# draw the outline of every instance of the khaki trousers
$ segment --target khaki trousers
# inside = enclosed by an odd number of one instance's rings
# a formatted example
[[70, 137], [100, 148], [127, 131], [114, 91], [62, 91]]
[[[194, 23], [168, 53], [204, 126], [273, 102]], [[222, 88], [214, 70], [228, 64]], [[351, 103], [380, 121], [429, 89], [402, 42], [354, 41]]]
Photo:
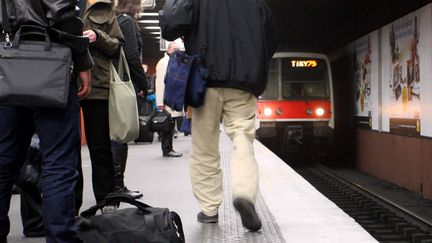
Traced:
[[208, 88], [206, 92], [205, 101], [205, 105], [197, 109], [193, 109], [192, 116], [192, 144], [190, 160], [190, 171], [194, 195], [200, 203], [201, 211], [209, 216], [216, 215], [223, 198], [222, 175], [219, 150], [220, 122], [222, 117], [224, 129], [227, 134], [233, 142], [233, 155], [231, 161], [231, 170], [232, 192], [234, 198], [241, 197], [255, 203], [256, 194], [258, 189], [258, 167], [254, 152], [253, 143], [255, 136], [255, 115], [257, 99], [250, 93], [236, 89], [220, 88]]

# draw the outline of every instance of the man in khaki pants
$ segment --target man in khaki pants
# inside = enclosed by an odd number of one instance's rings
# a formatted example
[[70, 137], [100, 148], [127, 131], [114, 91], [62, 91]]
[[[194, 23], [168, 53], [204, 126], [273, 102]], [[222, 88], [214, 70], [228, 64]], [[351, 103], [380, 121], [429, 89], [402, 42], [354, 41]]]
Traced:
[[222, 173], [220, 165], [219, 142], [220, 121], [222, 119], [226, 132], [233, 143], [234, 151], [231, 163], [231, 172], [234, 206], [239, 213], [244, 227], [254, 232], [261, 228], [261, 222], [256, 212], [254, 204], [258, 188], [258, 168], [254, 153], [253, 144], [255, 136], [255, 114], [257, 98], [265, 89], [267, 81], [267, 71], [268, 63], [277, 47], [275, 33], [270, 10], [264, 0], [251, 1], [247, 0], [228, 1], [224, 0], [199, 0], [199, 5], [193, 0], [185, 0], [180, 3], [176, 1], [167, 1], [161, 14], [160, 23], [163, 37], [168, 40], [183, 37], [187, 53], [204, 55], [208, 72], [207, 87], [204, 106], [193, 109], [192, 121], [192, 149], [190, 159], [190, 170], [194, 195], [199, 201], [201, 210], [197, 217], [198, 221], [204, 223], [218, 223], [218, 210], [223, 197], [222, 178]]

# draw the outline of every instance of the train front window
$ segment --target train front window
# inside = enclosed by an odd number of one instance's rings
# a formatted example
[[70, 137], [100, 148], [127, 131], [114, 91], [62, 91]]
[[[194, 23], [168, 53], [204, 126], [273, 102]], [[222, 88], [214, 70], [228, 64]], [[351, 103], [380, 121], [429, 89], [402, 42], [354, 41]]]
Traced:
[[318, 99], [322, 98], [325, 99], [329, 97], [329, 76], [326, 62], [322, 59], [318, 59], [299, 57], [290, 58], [281, 58], [282, 64], [282, 95], [283, 99]]
[[278, 64], [277, 59], [272, 59], [269, 63], [268, 82], [266, 88], [264, 92], [259, 98], [261, 100], [274, 100], [278, 99]]

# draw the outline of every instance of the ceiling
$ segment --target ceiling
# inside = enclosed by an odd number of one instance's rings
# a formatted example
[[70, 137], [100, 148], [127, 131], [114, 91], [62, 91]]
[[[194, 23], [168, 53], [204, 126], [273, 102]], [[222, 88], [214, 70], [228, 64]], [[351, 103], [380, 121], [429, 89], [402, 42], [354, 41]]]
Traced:
[[[279, 31], [281, 50], [312, 51], [327, 53], [333, 51], [350, 42], [388, 23], [431, 2], [432, 0], [267, 0], [277, 24]], [[156, 0], [156, 8], [144, 10], [146, 15], [140, 17], [140, 26], [144, 43], [144, 48], [143, 55], [148, 58], [159, 57], [163, 55], [159, 50], [159, 43], [158, 34], [159, 30], [151, 29], [153, 27], [158, 26], [156, 13], [162, 8], [165, 0]]]

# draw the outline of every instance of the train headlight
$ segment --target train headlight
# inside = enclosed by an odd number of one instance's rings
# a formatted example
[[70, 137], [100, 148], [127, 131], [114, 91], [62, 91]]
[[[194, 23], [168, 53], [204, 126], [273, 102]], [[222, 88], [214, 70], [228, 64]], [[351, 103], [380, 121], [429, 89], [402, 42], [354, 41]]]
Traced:
[[271, 108], [265, 108], [264, 111], [264, 115], [269, 117], [270, 116], [271, 116], [273, 112]]
[[318, 116], [323, 116], [325, 112], [326, 111], [322, 108], [320, 107], [315, 110], [315, 114]]

